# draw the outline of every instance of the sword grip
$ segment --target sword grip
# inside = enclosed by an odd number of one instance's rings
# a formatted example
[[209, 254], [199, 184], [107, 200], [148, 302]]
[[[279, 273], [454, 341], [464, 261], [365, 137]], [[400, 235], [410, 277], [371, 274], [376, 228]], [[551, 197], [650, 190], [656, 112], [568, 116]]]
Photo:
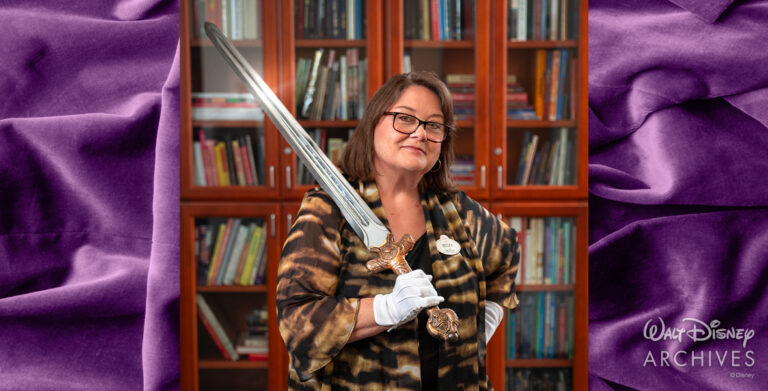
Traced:
[[[371, 248], [371, 251], [378, 254], [376, 258], [367, 262], [366, 266], [370, 273], [375, 273], [387, 269], [393, 270], [396, 275], [406, 274], [413, 271], [405, 259], [405, 255], [413, 248], [414, 242], [410, 234], [405, 234], [398, 242], [394, 242], [393, 235], [389, 233], [385, 244], [378, 247]], [[429, 319], [427, 325], [427, 330], [433, 337], [447, 341], [455, 342], [459, 339], [458, 326], [458, 316], [453, 310], [448, 308], [442, 309], [436, 306], [428, 308]]]

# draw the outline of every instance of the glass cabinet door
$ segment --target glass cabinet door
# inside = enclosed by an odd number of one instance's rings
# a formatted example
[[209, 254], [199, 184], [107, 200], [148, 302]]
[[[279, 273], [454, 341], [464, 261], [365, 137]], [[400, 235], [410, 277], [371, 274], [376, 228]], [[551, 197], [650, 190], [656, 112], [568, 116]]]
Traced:
[[191, 140], [188, 155], [190, 159], [189, 174], [184, 176], [182, 187], [187, 195], [194, 198], [228, 197], [235, 198], [264, 198], [276, 195], [275, 174], [275, 160], [277, 155], [273, 144], [277, 142], [272, 125], [246, 87], [230, 68], [207, 37], [203, 25], [207, 21], [216, 24], [259, 74], [271, 85], [276, 85], [277, 66], [271, 66], [270, 54], [277, 52], [277, 44], [263, 39], [266, 29], [274, 29], [264, 23], [274, 18], [270, 15], [275, 9], [273, 2], [256, 0], [213, 0], [209, 1], [190, 1], [188, 44], [190, 66], [189, 79], [189, 97], [191, 106], [186, 134]]

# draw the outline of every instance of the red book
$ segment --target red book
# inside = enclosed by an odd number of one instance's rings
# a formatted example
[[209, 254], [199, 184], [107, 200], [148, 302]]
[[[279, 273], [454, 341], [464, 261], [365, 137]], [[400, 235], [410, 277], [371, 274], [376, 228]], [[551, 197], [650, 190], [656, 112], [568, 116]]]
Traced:
[[211, 186], [219, 186], [220, 182], [218, 176], [218, 172], [216, 166], [216, 157], [215, 144], [213, 140], [205, 140], [206, 147], [203, 155], [207, 155], [207, 166], [204, 167], [207, 172], [208, 170], [211, 181], [208, 185]]
[[246, 145], [243, 142], [240, 146], [241, 161], [242, 160], [246, 178], [246, 184], [249, 186], [254, 186], [255, 182], [251, 165], [250, 166], [250, 161]]
[[432, 35], [431, 40], [436, 41], [440, 41], [439, 24], [439, 9], [438, 0], [431, 0], [430, 7], [430, 13], [431, 35]]
[[251, 361], [267, 361], [269, 357], [268, 353], [254, 353], [252, 354], [248, 354], [248, 360]]

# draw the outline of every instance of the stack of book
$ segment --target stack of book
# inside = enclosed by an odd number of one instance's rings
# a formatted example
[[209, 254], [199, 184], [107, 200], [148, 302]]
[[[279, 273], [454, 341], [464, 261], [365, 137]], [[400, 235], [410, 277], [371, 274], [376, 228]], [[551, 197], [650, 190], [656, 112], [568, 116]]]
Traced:
[[267, 361], [269, 352], [268, 345], [267, 308], [255, 308], [248, 316], [246, 320], [247, 324], [247, 329], [240, 334], [235, 349], [238, 354], [245, 356], [252, 361]]
[[192, 35], [193, 39], [200, 39], [205, 38], [204, 21], [215, 23], [230, 40], [256, 40], [261, 38], [261, 5], [259, 0], [195, 0], [192, 2], [193, 8]]
[[575, 39], [578, 34], [578, 0], [508, 0], [508, 39], [513, 40], [562, 40]]
[[507, 390], [522, 391], [564, 391], [573, 389], [572, 382], [572, 372], [570, 368], [509, 368], [507, 371]]
[[540, 119], [536, 114], [534, 107], [529, 104], [529, 96], [522, 85], [519, 83], [515, 74], [509, 74], [507, 77], [507, 91], [506, 96], [507, 118], [511, 120], [536, 120]]
[[450, 174], [452, 179], [457, 186], [474, 186], [476, 182], [475, 179], [475, 168], [473, 156], [457, 156], [453, 164], [450, 168]]
[[404, 2], [404, 39], [409, 40], [431, 40], [436, 41], [459, 40], [473, 40], [474, 31], [475, 9], [474, 0], [414, 0]]
[[475, 102], [475, 83], [476, 79], [474, 74], [447, 74], [445, 77], [445, 82], [452, 95], [454, 110], [454, 114], [455, 120], [471, 120], [474, 118]]
[[196, 186], [255, 186], [263, 183], [264, 173], [263, 169], [264, 143], [262, 134], [252, 140], [250, 133], [240, 136], [227, 135], [218, 139], [207, 138], [203, 129], [198, 130], [198, 139], [193, 142], [194, 182]]
[[367, 59], [359, 59], [359, 49], [351, 48], [337, 58], [336, 50], [332, 49], [328, 50], [326, 55], [325, 49], [321, 48], [315, 51], [314, 58], [299, 58], [297, 62], [296, 75], [296, 92], [298, 117], [302, 119], [317, 120], [344, 120], [359, 119], [362, 115], [366, 101]]
[[529, 218], [513, 217], [509, 219], [509, 226], [517, 231], [519, 244], [521, 248], [519, 269], [516, 279], [516, 284], [571, 284], [575, 283], [574, 269], [576, 245], [576, 225], [573, 217], [533, 217]]
[[573, 296], [571, 292], [520, 292], [520, 305], [516, 311], [508, 310], [507, 343], [507, 359], [573, 359]]
[[200, 121], [264, 121], [264, 116], [263, 111], [250, 93], [224, 93], [202, 92], [196, 92], [192, 94], [192, 119]]
[[366, 1], [360, 0], [322, 0], [316, 1], [302, 0], [295, 0], [296, 34], [296, 39], [365, 39], [365, 7]]
[[576, 101], [571, 95], [576, 89], [576, 81], [575, 68], [576, 62], [572, 51], [565, 49], [556, 49], [550, 50], [540, 49], [535, 52], [535, 85], [534, 106], [538, 117], [544, 120], [556, 120], [571, 119], [576, 111], [575, 107]]
[[263, 220], [257, 219], [230, 218], [225, 221], [218, 222], [210, 222], [204, 221], [195, 225], [195, 246], [198, 269], [198, 285], [239, 285], [243, 286], [263, 284], [265, 280], [266, 268], [266, 228]]
[[573, 162], [574, 146], [571, 133], [568, 128], [550, 129], [548, 138], [544, 139], [538, 134], [526, 131], [523, 135], [519, 157], [513, 183], [519, 185], [568, 185], [573, 184], [575, 179]]

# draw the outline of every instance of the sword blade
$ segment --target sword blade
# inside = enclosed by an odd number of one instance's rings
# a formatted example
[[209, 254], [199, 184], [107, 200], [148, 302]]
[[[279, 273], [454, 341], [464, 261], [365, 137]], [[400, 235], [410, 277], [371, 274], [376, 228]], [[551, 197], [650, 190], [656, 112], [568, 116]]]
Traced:
[[282, 135], [324, 190], [329, 194], [353, 229], [369, 249], [383, 245], [387, 238], [388, 230], [344, 177], [277, 97], [258, 73], [250, 65], [218, 27], [207, 21], [204, 28], [208, 37], [232, 69], [245, 84]]

